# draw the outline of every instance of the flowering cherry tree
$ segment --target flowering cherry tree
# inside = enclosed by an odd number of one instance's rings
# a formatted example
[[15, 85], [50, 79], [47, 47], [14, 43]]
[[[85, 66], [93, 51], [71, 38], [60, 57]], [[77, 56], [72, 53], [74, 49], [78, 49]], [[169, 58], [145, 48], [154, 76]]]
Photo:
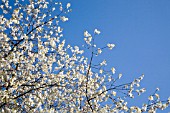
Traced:
[[[142, 107], [128, 105], [127, 98], [133, 98], [138, 95], [140, 95], [146, 91], [146, 89], [140, 87], [140, 83], [144, 76], [143, 74], [138, 78], [128, 83], [117, 84], [117, 81], [122, 78], [122, 74], [115, 74], [116, 70], [113, 66], [111, 69], [106, 70], [107, 61], [105, 60], [99, 63], [94, 62], [94, 58], [96, 58], [106, 49], [114, 50], [115, 44], [109, 43], [105, 46], [100, 48], [95, 43], [96, 38], [101, 32], [96, 28], [93, 33], [84, 30], [84, 40], [85, 44], [81, 48], [77, 46], [66, 45], [63, 37], [61, 24], [68, 21], [70, 19], [66, 16], [72, 11], [70, 3], [63, 3], [52, 0], [15, 0], [15, 3], [11, 4], [10, 5], [9, 0], [1, 0], [0, 5], [0, 50], [0, 112], [5, 113], [12, 112], [10, 113], [43, 112], [71, 112], [97, 112], [101, 113], [110, 112], [123, 112], [138, 113], [145, 112], [154, 113], [158, 109], [164, 110], [165, 108], [169, 106], [170, 98], [164, 101], [160, 100], [160, 97], [158, 93], [158, 88], [153, 94], [148, 97], [148, 103], [141, 105]], [[86, 57], [84, 54], [85, 49], [89, 51], [90, 55]]]

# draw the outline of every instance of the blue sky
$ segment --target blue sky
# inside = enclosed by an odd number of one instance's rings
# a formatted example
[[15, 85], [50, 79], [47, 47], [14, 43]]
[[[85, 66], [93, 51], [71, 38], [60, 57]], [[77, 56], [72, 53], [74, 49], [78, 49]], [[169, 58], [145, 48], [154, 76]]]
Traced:
[[[79, 45], [83, 44], [83, 31], [87, 30], [92, 33], [95, 28], [101, 29], [101, 35], [98, 36], [97, 45], [104, 45], [108, 43], [112, 43], [116, 44], [116, 48], [111, 51], [107, 51], [103, 52], [102, 58], [108, 60], [108, 66], [114, 66], [118, 73], [123, 73], [122, 82], [127, 82], [139, 77], [143, 72], [145, 75], [144, 79], [140, 85], [147, 88], [147, 92], [141, 96], [134, 99], [129, 102], [130, 105], [142, 105], [142, 103], [147, 102], [147, 97], [154, 92], [157, 87], [161, 88], [160, 89], [159, 94], [161, 95], [161, 99], [164, 100], [170, 96], [170, 88], [168, 88], [170, 85], [170, 0], [73, 0], [72, 2], [71, 0], [73, 12], [68, 15], [70, 21], [64, 24], [64, 35], [68, 43], [72, 45]], [[170, 107], [163, 111], [158, 111], [158, 113], [165, 113], [170, 111]]]

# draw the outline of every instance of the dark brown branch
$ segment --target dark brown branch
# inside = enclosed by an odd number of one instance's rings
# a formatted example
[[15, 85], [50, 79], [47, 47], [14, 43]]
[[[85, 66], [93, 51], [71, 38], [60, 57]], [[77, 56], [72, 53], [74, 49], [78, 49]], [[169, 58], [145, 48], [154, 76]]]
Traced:
[[88, 77], [92, 63], [93, 57], [93, 51], [92, 54], [90, 61], [88, 70], [86, 76], [87, 81], [86, 82], [86, 96], [88, 104], [89, 104], [92, 111], [93, 113], [93, 109], [91, 103], [90, 105], [90, 101], [87, 94], [88, 94], [88, 81], [89, 81]]
[[2, 103], [2, 105], [0, 105], [0, 109], [1, 108], [7, 104], [8, 103]]
[[125, 83], [127, 84], [122, 84], [114, 87], [112, 88], [106, 89], [108, 90], [103, 91], [99, 94], [97, 93], [93, 95], [97, 95], [97, 96], [95, 96], [89, 99], [89, 101], [94, 100], [92, 99], [98, 98], [96, 97], [101, 95], [106, 92], [117, 88], [128, 84], [132, 84], [130, 83]]
[[[15, 97], [12, 99], [18, 99], [18, 98], [23, 96], [29, 93], [34, 90], [38, 90], [42, 88], [51, 87], [55, 86], [62, 87], [66, 87], [64, 86], [59, 85], [56, 83], [52, 84], [48, 84], [50, 85], [42, 84], [45, 86], [41, 86], [37, 88], [33, 88]], [[1, 103], [0, 108], [1, 108], [7, 104], [7, 102], [3, 103]], [[31, 87], [36, 85], [30, 85], [24, 84], [20, 86], [26, 86]]]

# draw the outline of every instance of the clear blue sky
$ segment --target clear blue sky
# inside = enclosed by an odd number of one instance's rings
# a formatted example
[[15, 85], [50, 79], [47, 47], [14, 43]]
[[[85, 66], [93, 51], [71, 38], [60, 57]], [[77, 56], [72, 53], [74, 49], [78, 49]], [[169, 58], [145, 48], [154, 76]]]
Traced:
[[[147, 88], [147, 92], [141, 96], [129, 102], [130, 105], [142, 105], [143, 102], [147, 102], [147, 97], [154, 92], [157, 87], [160, 87], [159, 95], [160, 93], [162, 101], [170, 96], [170, 78], [170, 0], [71, 0], [73, 12], [68, 15], [70, 21], [64, 24], [64, 29], [65, 35], [67, 42], [73, 45], [81, 45], [83, 42], [83, 34], [84, 30], [88, 30], [92, 32], [96, 28], [100, 29], [102, 33], [98, 38], [100, 39], [97, 41], [98, 45], [105, 44], [108, 42], [112, 42], [116, 44], [116, 48], [112, 52], [108, 51], [105, 51], [102, 57], [108, 60], [108, 66], [114, 66], [118, 73], [123, 73], [122, 82], [130, 81], [144, 73], [145, 77], [142, 82], [141, 86]], [[163, 111], [158, 111], [158, 113], [166, 113], [170, 111], [170, 107]]]

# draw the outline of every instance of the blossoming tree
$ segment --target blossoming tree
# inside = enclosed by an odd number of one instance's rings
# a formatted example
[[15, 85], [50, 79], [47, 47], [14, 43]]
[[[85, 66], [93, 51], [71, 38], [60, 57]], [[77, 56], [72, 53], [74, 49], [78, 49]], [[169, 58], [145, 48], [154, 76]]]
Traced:
[[[116, 82], [121, 78], [122, 74], [115, 75], [115, 68], [113, 67], [106, 71], [106, 60], [104, 60], [100, 63], [95, 63], [94, 58], [101, 54], [104, 49], [113, 49], [115, 45], [110, 43], [100, 49], [95, 43], [95, 37], [100, 34], [99, 30], [95, 28], [94, 33], [84, 32], [84, 39], [85, 43], [81, 50], [77, 45], [73, 47], [65, 44], [65, 40], [62, 39], [63, 35], [62, 33], [63, 29], [60, 25], [64, 22], [68, 21], [67, 14], [72, 11], [70, 3], [64, 4], [60, 2], [55, 2], [55, 0], [15, 0], [15, 3], [11, 4], [10, 5], [9, 0], [1, 0], [0, 21], [0, 112], [6, 113], [10, 112], [14, 113], [39, 112], [95, 112], [99, 112], [103, 113], [108, 112], [135, 112], [137, 113], [146, 112], [154, 113], [158, 109], [164, 109], [169, 106], [170, 98], [164, 101], [161, 100], [157, 92], [160, 89], [156, 89], [156, 92], [148, 97], [148, 102], [141, 107], [133, 106], [128, 106], [127, 98], [132, 98], [145, 92], [145, 88], [140, 88], [140, 81], [143, 79], [144, 75], [142, 75], [138, 78], [128, 83], [117, 84]], [[84, 57], [84, 49], [86, 49], [90, 52], [90, 56]]]

